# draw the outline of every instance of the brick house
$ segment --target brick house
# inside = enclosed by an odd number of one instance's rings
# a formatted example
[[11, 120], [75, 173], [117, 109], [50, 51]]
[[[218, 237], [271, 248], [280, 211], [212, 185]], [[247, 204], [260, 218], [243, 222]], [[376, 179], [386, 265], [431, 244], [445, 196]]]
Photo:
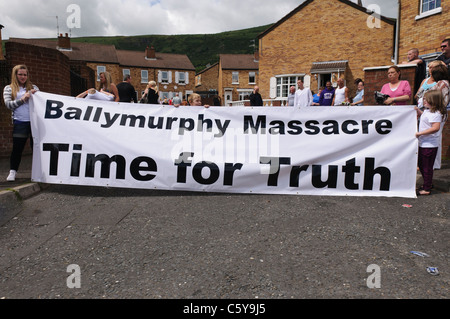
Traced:
[[258, 73], [259, 63], [256, 55], [250, 54], [220, 54], [218, 62], [196, 74], [196, 91], [201, 92], [216, 92], [222, 101], [222, 105], [228, 105], [233, 101], [241, 101], [247, 99], [254, 87], [258, 83], [259, 75]]
[[[69, 59], [72, 66], [72, 71], [77, 73], [82, 78], [87, 74], [83, 71], [82, 66], [94, 71], [94, 75], [95, 79], [93, 84], [91, 79], [87, 79], [86, 87], [98, 87], [98, 74], [104, 70], [110, 73], [115, 84], [122, 82], [125, 74], [131, 74], [131, 83], [136, 89], [138, 97], [141, 97], [142, 93], [145, 89], [149, 81], [153, 80], [157, 82], [161, 99], [173, 97], [177, 92], [182, 96], [186, 96], [193, 92], [194, 87], [195, 69], [187, 55], [158, 53], [153, 47], [147, 48], [143, 52], [139, 51], [117, 50], [114, 45], [104, 45], [88, 43], [80, 43], [71, 41], [67, 34], [65, 36], [60, 35], [57, 42], [51, 40], [33, 39], [25, 39], [11, 38], [8, 42], [17, 42], [31, 45], [57, 49], [66, 55]], [[72, 92], [72, 95], [76, 95], [86, 89], [85, 87], [80, 87], [77, 92]]]
[[[177, 93], [185, 97], [193, 92], [194, 88], [195, 69], [187, 55], [157, 53], [153, 48], [144, 50], [146, 52], [116, 50], [115, 46], [72, 42], [67, 34], [58, 36], [58, 41], [51, 40], [10, 38], [5, 45], [6, 60], [0, 60], [0, 90], [10, 83], [10, 76], [12, 68], [18, 64], [26, 64], [30, 71], [31, 79], [42, 91], [69, 96], [75, 96], [89, 88], [98, 87], [98, 74], [103, 71], [111, 72], [113, 82], [117, 84], [122, 81], [124, 74], [132, 74], [132, 83], [136, 90], [138, 99], [150, 80], [155, 80], [158, 84], [161, 99], [165, 97], [171, 98]], [[12, 145], [11, 133], [12, 129], [11, 112], [4, 105], [3, 97], [0, 103], [0, 156], [9, 156]], [[25, 152], [29, 152], [28, 148]]]
[[389, 65], [394, 54], [395, 20], [381, 16], [376, 20], [380, 26], [375, 28], [376, 23], [370, 23], [372, 18], [372, 12], [368, 12], [362, 6], [346, 0], [307, 0], [269, 28], [259, 35], [259, 84], [261, 95], [266, 99], [287, 100], [289, 86], [297, 86], [297, 79], [303, 79], [305, 85], [315, 92], [329, 80], [335, 85], [338, 78], [343, 77], [351, 95], [357, 90], [354, 84], [355, 79], [364, 77], [363, 67], [377, 65]]
[[421, 57], [427, 62], [433, 60], [442, 53], [440, 47], [442, 39], [450, 38], [450, 0], [402, 0], [400, 9], [399, 38], [398, 44], [399, 48], [399, 62], [406, 60], [406, 56], [408, 51], [413, 48], [417, 48]]
[[133, 85], [138, 92], [140, 98], [149, 81], [153, 80], [157, 83], [161, 100], [174, 97], [177, 92], [181, 98], [187, 98], [194, 91], [195, 69], [187, 55], [176, 54], [158, 53], [153, 47], [146, 48], [145, 52], [122, 50], [116, 50], [120, 67], [120, 78], [123, 79], [124, 74], [130, 74]]

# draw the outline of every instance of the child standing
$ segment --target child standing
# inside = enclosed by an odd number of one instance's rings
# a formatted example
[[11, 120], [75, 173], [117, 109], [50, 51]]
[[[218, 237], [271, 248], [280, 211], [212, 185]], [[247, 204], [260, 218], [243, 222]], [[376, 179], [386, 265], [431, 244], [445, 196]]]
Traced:
[[416, 136], [419, 140], [418, 166], [423, 178], [424, 184], [420, 189], [418, 195], [430, 195], [433, 176], [433, 167], [439, 145], [441, 131], [440, 128], [444, 123], [446, 119], [446, 107], [443, 100], [442, 94], [440, 90], [431, 90], [426, 92], [423, 98], [423, 104], [425, 108], [423, 112], [420, 109], [416, 108], [417, 112], [420, 117], [419, 129]]

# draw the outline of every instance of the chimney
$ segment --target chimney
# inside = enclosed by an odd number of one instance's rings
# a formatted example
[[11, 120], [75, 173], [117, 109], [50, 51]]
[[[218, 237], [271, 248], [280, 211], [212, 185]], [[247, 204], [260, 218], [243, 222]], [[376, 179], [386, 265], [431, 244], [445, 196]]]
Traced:
[[71, 50], [71, 43], [70, 39], [67, 32], [66, 34], [65, 32], [65, 36], [64, 38], [62, 34], [59, 35], [58, 40], [58, 49], [63, 50]]
[[362, 7], [363, 7], [362, 0], [358, 0], [358, 5]]
[[0, 60], [5, 60], [4, 53], [3, 55], [2, 40], [1, 29], [5, 27], [4, 26], [0, 24]]
[[254, 62], [259, 62], [259, 52], [260, 51], [256, 50], [254, 52]]
[[146, 51], [145, 49], [146, 56], [144, 57], [148, 60], [156, 60], [156, 55], [155, 50], [153, 46], [152, 45], [150, 49], [147, 45]]

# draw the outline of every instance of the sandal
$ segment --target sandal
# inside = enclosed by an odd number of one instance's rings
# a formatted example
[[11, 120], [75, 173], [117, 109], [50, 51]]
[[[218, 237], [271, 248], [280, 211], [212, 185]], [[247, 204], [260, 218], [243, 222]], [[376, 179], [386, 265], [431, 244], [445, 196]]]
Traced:
[[423, 196], [427, 195], [431, 195], [431, 191], [427, 191], [423, 189], [419, 191], [418, 194], [419, 195]]

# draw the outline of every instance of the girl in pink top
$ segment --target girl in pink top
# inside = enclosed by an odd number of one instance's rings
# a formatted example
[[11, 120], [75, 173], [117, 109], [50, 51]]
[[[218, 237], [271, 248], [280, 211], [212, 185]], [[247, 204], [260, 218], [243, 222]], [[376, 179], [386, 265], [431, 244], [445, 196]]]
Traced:
[[385, 102], [386, 105], [406, 105], [410, 104], [411, 96], [412, 95], [411, 88], [408, 81], [400, 81], [400, 68], [396, 66], [391, 66], [388, 70], [388, 76], [389, 82], [384, 85], [381, 90], [381, 93], [386, 94], [390, 96]]

